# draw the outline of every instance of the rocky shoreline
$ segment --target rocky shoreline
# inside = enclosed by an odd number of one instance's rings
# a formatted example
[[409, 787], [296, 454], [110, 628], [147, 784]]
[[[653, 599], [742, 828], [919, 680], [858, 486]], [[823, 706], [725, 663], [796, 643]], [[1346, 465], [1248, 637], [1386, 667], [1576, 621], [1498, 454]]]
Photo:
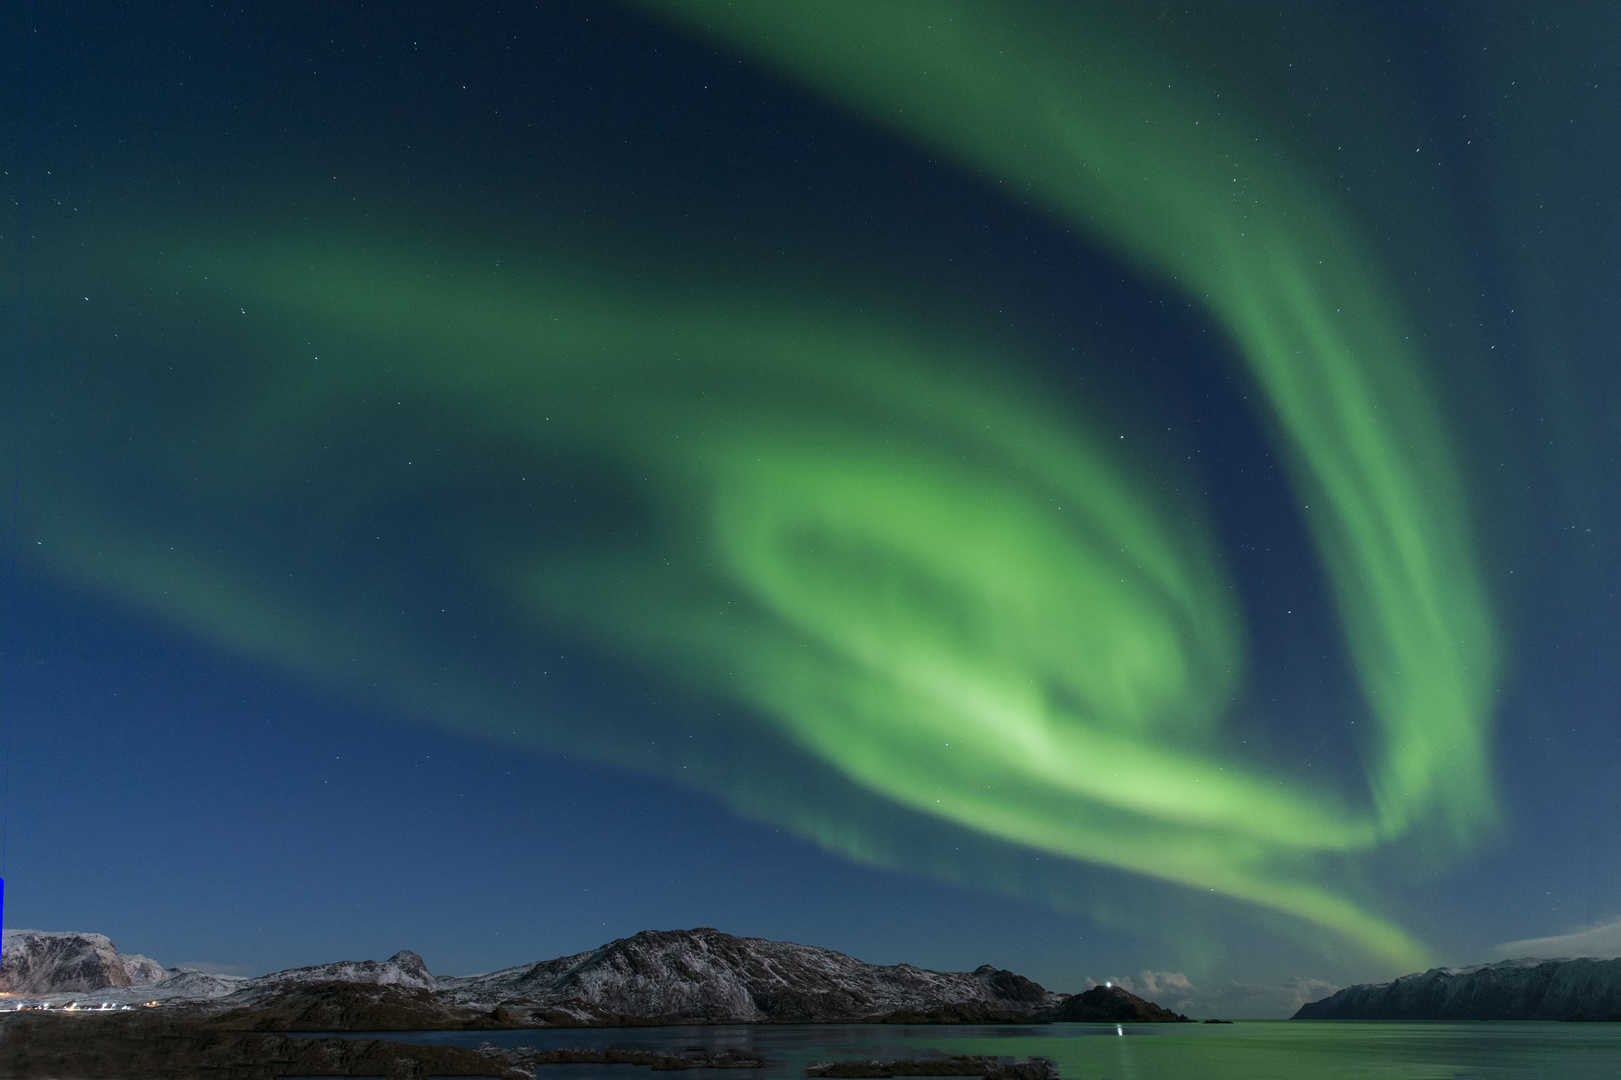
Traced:
[[[716, 1053], [697, 1048], [679, 1054], [619, 1048], [560, 1048], [423, 1045], [375, 1037], [303, 1035], [251, 1029], [251, 1016], [236, 1013], [207, 1016], [179, 1016], [157, 1010], [132, 1010], [81, 1016], [43, 1010], [0, 1017], [0, 1075], [12, 1080], [52, 1080], [60, 1076], [117, 1077], [121, 1080], [166, 1080], [178, 1076], [205, 1075], [220, 1080], [277, 1080], [288, 1075], [380, 1076], [393, 1080], [422, 1080], [427, 1076], [490, 1077], [502, 1080], [528, 1080], [546, 1065], [596, 1064], [644, 1066], [653, 1071], [683, 1071], [695, 1068], [761, 1070], [766, 1060], [731, 1050]], [[987, 1056], [822, 1062], [808, 1067], [806, 1077], [827, 1080], [929, 1076], [981, 1077], [985, 1080], [1058, 1080], [1057, 1068], [1045, 1057], [1009, 1062]]]
[[415, 1045], [378, 1038], [315, 1037], [230, 1029], [213, 1018], [171, 1015], [161, 1010], [134, 1010], [87, 1016], [47, 1012], [27, 1012], [0, 1017], [0, 1075], [12, 1080], [52, 1080], [59, 1077], [116, 1078], [123, 1080], [170, 1080], [178, 1076], [204, 1075], [220, 1080], [276, 1080], [289, 1075], [382, 1076], [392, 1080], [418, 1080], [430, 1076], [474, 1076], [516, 1080], [531, 1080], [534, 1073], [506, 1055], [461, 1047]]

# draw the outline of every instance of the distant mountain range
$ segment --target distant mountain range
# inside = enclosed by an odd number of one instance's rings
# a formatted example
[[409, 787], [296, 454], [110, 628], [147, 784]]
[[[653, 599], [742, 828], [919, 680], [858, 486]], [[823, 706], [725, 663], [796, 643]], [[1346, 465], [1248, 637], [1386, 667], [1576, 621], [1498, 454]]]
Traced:
[[[936, 972], [908, 965], [876, 966], [827, 949], [697, 930], [641, 932], [586, 952], [469, 977], [434, 976], [416, 954], [404, 950], [385, 961], [339, 962], [244, 979], [164, 967], [144, 957], [120, 955], [104, 935], [7, 931], [0, 963], [0, 989], [57, 1001], [73, 995], [80, 1003], [207, 1005], [211, 1011], [252, 1010], [258, 1030], [370, 1029], [813, 1022], [981, 1023], [1030, 1022], [1055, 1018], [1072, 997], [1050, 992], [1027, 978], [987, 965], [970, 972]], [[1098, 1005], [1114, 1011], [1107, 1019], [1152, 1020], [1175, 1016], [1153, 1006], [1145, 1011], [1111, 997]]]
[[[895, 1023], [1174, 1022], [1185, 1018], [1115, 987], [1096, 987], [1079, 995], [1055, 994], [1025, 977], [987, 965], [970, 972], [937, 972], [908, 965], [874, 966], [829, 949], [744, 937], [704, 929], [642, 932], [586, 952], [470, 976], [434, 976], [417, 954], [404, 950], [384, 961], [345, 961], [244, 978], [166, 967], [145, 956], [120, 954], [103, 934], [5, 930], [0, 955], [0, 990], [40, 1003], [123, 1006], [154, 1002], [238, 1018], [258, 1031], [383, 1030], [742, 1023], [890, 1022]], [[1298, 1009], [1295, 1019], [1530, 1020], [1621, 1020], [1621, 959], [1525, 960], [1462, 968], [1439, 968], [1380, 984], [1352, 986]]]
[[1621, 1020], [1621, 959], [1598, 960], [1582, 958], [1550, 960], [1522, 959], [1464, 968], [1438, 968], [1385, 983], [1353, 986], [1299, 1008], [1293, 1019], [1434, 1020]]

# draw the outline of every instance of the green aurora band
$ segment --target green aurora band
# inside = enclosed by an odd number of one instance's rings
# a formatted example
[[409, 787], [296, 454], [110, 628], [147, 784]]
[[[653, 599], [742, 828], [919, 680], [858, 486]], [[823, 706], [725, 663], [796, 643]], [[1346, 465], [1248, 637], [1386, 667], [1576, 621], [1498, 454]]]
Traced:
[[1377, 260], [1325, 190], [1210, 98], [1181, 93], [1159, 64], [1088, 22], [1080, 6], [970, 3], [790, 3], [763, 8], [717, 0], [652, 0], [649, 5], [766, 59], [829, 95], [1020, 189], [1205, 305], [1236, 342], [1288, 443], [1311, 528], [1328, 567], [1350, 648], [1383, 739], [1368, 780], [1375, 812], [1365, 827], [1380, 838], [1394, 837], [1433, 814], [1461, 841], [1494, 816], [1488, 781], [1488, 702], [1494, 686], [1495, 646], [1458, 467], [1396, 299], [1387, 292]]
[[[430, 402], [457, 423], [559, 460], [592, 459], [626, 481], [647, 518], [634, 542], [569, 546], [467, 530], [460, 557], [488, 594], [516, 601], [535, 629], [584, 641], [702, 695], [736, 704], [851, 781], [897, 804], [1004, 841], [1242, 900], [1319, 926], [1392, 963], [1415, 964], [1424, 950], [1390, 921], [1323, 882], [1325, 861], [1368, 853], [1424, 824], [1459, 845], [1493, 818], [1486, 757], [1495, 650], [1454, 458], [1396, 301], [1333, 202], [1240, 123], [1145, 79], [1139, 63], [1062, 15], [980, 4], [667, 4], [672, 14], [774, 62], [828, 94], [1025, 189], [1076, 226], [1188, 292], [1229, 332], [1270, 405], [1379, 735], [1369, 746], [1366, 806], [1264, 771], [1224, 747], [1221, 722], [1242, 679], [1244, 633], [1200, 506], [1150, 485], [1103, 433], [977, 342], [950, 339], [898, 316], [856, 317], [806, 289], [747, 298], [596, 273], [565, 252], [536, 253], [524, 268], [492, 275], [479, 260], [319, 228], [275, 239], [156, 226], [95, 284], [112, 296], [159, 288], [181, 295], [204, 345], [254, 374], [251, 390], [222, 393], [207, 420], [178, 421], [229, 450], [187, 489], [201, 502], [277, 503], [324, 473], [309, 433], [367, 393]], [[523, 715], [481, 720], [468, 680], [401, 675], [425, 649], [379, 616], [283, 588], [269, 558], [137, 522], [95, 480], [65, 475], [25, 509], [51, 567], [159, 610], [235, 648], [339, 685], [394, 678], [420, 713], [498, 737], [614, 752], [538, 701]], [[311, 538], [358, 539], [335, 498]], [[784, 810], [779, 819], [861, 854]], [[396, 658], [357, 667], [351, 655]]]

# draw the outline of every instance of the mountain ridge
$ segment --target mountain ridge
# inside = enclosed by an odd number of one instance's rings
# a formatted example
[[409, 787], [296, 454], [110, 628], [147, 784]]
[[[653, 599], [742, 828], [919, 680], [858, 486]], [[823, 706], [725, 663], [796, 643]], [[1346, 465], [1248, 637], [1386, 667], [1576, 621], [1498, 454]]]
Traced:
[[1434, 968], [1385, 983], [1349, 986], [1319, 1001], [1304, 1004], [1292, 1019], [1441, 1020], [1621, 1020], [1621, 959], [1564, 958], [1548, 960], [1526, 958], [1460, 968]]
[[700, 929], [640, 932], [587, 951], [470, 976], [435, 976], [416, 953], [404, 949], [385, 961], [346, 961], [289, 969], [251, 978], [225, 977], [160, 965], [146, 957], [124, 957], [104, 935], [8, 931], [6, 956], [0, 967], [0, 989], [40, 998], [93, 995], [96, 1001], [119, 1005], [155, 1003], [253, 1011], [266, 1029], [289, 1030], [315, 1016], [376, 1020], [379, 1031], [394, 1023], [418, 1026], [436, 1017], [449, 1026], [568, 1026], [820, 1022], [1032, 1022], [1069, 999], [1018, 974], [986, 964], [972, 972], [938, 972], [906, 964], [874, 966], [830, 949]]

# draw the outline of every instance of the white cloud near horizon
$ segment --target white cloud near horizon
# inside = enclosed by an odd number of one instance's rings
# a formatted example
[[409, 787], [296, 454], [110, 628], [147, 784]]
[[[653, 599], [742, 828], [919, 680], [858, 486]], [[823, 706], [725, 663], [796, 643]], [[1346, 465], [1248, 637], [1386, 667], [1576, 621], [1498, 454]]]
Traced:
[[1607, 958], [1621, 957], [1621, 918], [1566, 934], [1507, 942], [1494, 946], [1490, 951], [1494, 958], [1515, 959], [1527, 957], [1542, 958], [1572, 958], [1576, 957]]
[[1322, 999], [1340, 988], [1337, 984], [1310, 977], [1294, 976], [1277, 983], [1243, 983], [1234, 981], [1208, 988], [1197, 986], [1185, 973], [1144, 971], [1135, 976], [1112, 977], [1106, 980], [1086, 980], [1091, 986], [1109, 982], [1132, 993], [1195, 1019], [1281, 1019], [1291, 1017], [1305, 1002]]
[[1143, 971], [1135, 978], [1128, 976], [1106, 980], [1142, 997], [1158, 1001], [1159, 997], [1186, 997], [1194, 992], [1194, 987], [1188, 976], [1180, 972], [1159, 972]]

